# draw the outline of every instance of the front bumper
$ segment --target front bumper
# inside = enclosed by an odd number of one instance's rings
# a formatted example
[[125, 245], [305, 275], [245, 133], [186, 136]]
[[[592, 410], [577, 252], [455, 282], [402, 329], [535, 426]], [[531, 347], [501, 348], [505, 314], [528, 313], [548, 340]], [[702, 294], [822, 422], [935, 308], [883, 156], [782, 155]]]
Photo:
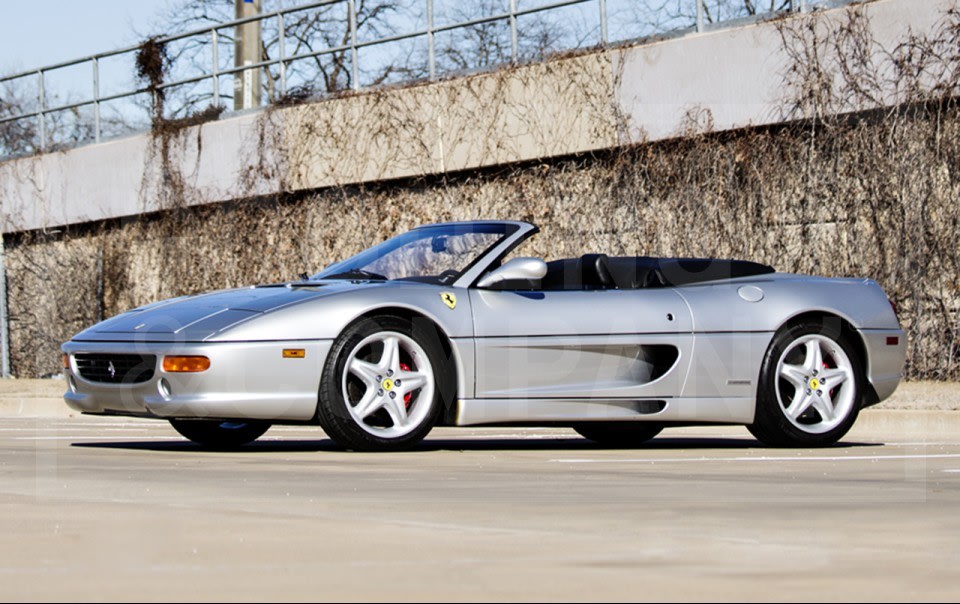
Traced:
[[[64, 370], [69, 388], [63, 397], [69, 407], [82, 413], [101, 414], [122, 414], [164, 418], [253, 419], [275, 421], [309, 421], [315, 416], [322, 370], [332, 343], [331, 339], [306, 341], [194, 343], [96, 342], [71, 341], [61, 347], [69, 356], [69, 368]], [[91, 381], [78, 374], [75, 356], [79, 353], [102, 353], [156, 355], [157, 365], [152, 378], [142, 383], [119, 384]], [[209, 369], [199, 373], [169, 373], [162, 370], [163, 355], [205, 355], [212, 361]], [[291, 348], [305, 349], [304, 358], [283, 358], [282, 351]]]

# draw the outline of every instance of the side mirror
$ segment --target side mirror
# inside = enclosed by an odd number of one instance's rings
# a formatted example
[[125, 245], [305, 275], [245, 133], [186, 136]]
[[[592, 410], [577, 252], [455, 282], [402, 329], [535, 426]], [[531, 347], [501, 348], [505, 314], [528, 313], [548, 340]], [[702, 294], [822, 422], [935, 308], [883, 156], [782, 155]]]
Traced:
[[503, 281], [522, 280], [536, 280], [541, 279], [546, 275], [547, 265], [541, 258], [519, 257], [510, 260], [498, 268], [484, 275], [477, 284], [477, 288], [488, 288]]

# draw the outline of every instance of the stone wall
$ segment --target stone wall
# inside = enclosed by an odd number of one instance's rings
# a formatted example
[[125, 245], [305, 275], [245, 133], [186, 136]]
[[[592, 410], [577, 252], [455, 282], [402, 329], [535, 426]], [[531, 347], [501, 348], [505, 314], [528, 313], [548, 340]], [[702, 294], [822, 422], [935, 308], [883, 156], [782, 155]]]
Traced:
[[952, 102], [928, 102], [840, 119], [803, 121], [786, 126], [702, 135], [587, 155], [366, 186], [335, 187], [293, 195], [263, 196], [239, 202], [180, 208], [129, 219], [6, 236], [13, 367], [17, 376], [36, 376], [59, 371], [58, 345], [86, 325], [138, 305], [178, 294], [294, 278], [418, 224], [445, 220], [499, 218], [531, 220], [544, 230], [522, 251], [551, 258], [596, 251], [611, 254], [685, 255], [746, 258], [772, 264], [780, 270], [835, 276], [864, 276], [876, 279], [896, 302], [910, 341], [907, 375], [912, 378], [960, 379], [960, 109]]

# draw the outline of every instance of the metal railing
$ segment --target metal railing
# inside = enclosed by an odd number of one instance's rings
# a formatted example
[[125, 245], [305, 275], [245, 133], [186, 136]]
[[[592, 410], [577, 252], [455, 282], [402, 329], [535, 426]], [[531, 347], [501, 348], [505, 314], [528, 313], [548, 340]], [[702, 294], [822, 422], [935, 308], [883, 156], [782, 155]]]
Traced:
[[[523, 61], [520, 43], [525, 30], [517, 21], [536, 15], [548, 15], [576, 7], [580, 18], [590, 18], [592, 24], [569, 41], [546, 50], [550, 52], [607, 45], [611, 43], [680, 31], [699, 31], [790, 11], [806, 11], [813, 5], [840, 5], [848, 2], [807, 0], [772, 0], [766, 3], [768, 10], [748, 9], [764, 2], [734, 0], [658, 0], [655, 5], [676, 7], [676, 15], [670, 17], [662, 28], [638, 21], [633, 28], [622, 16], [624, 10], [636, 12], [643, 3], [636, 0], [559, 0], [524, 6], [532, 0], [492, 0], [477, 4], [495, 10], [457, 21], [437, 23], [435, 19], [436, 4], [444, 0], [415, 0], [422, 10], [417, 19], [407, 18], [408, 29], [369, 39], [361, 39], [358, 23], [358, 0], [323, 0], [212, 25], [157, 39], [159, 45], [168, 45], [187, 40], [210, 45], [209, 67], [160, 83], [157, 88], [164, 91], [208, 81], [211, 90], [202, 96], [218, 107], [223, 97], [220, 78], [252, 70], [276, 70], [276, 76], [270, 75], [280, 93], [272, 97], [282, 97], [290, 91], [288, 79], [289, 71], [295, 62], [334, 56], [344, 69], [349, 65], [348, 85], [332, 87], [359, 89], [382, 83], [362, 84], [360, 51], [409, 40], [423, 40], [426, 44], [426, 63], [420, 71], [407, 69], [408, 80], [439, 77], [437, 36], [445, 33], [473, 31], [495, 24], [508, 26], [510, 52], [499, 61], [478, 62], [473, 68], [489, 68], [503, 63]], [[86, 137], [77, 135], [71, 143], [100, 142], [103, 135], [101, 108], [107, 103], [148, 94], [153, 90], [141, 82], [131, 87], [103, 95], [101, 85], [101, 65], [105, 60], [124, 55], [133, 57], [142, 46], [136, 45], [84, 57], [0, 78], [0, 86], [35, 78], [36, 97], [20, 105], [7, 101], [6, 115], [0, 114], [0, 157], [50, 150], [51, 142], [49, 118], [54, 115], [73, 110], [77, 122], [89, 127]], [[287, 55], [287, 47], [291, 35], [287, 28], [291, 15], [308, 11], [328, 10], [335, 5], [346, 5], [346, 27], [341, 42], [313, 50], [311, 44], [305, 44], [307, 51]], [[276, 56], [240, 66], [221, 67], [220, 45], [230, 38], [220, 32], [254, 21], [269, 25], [276, 34]], [[48, 76], [55, 72], [85, 64], [90, 66], [90, 94], [81, 100], [49, 103]], [[23, 136], [32, 137], [33, 143], [21, 146], [19, 153], [4, 142], [3, 129], [20, 124]], [[616, 32], [611, 40], [611, 15], [616, 17]], [[79, 109], [92, 109], [92, 116], [80, 116]], [[118, 133], [125, 134], [138, 129], [129, 127]], [[0, 111], [5, 106], [0, 95]], [[35, 108], [23, 108], [35, 103]]]

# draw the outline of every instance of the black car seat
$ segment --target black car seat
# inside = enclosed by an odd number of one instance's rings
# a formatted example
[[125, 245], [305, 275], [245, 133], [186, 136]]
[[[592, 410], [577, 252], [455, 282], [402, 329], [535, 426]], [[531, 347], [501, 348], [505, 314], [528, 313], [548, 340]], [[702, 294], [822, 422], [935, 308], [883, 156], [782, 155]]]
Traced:
[[614, 288], [615, 284], [610, 272], [608, 264], [608, 256], [605, 254], [584, 254], [580, 259], [583, 289], [597, 289]]
[[586, 254], [578, 258], [571, 258], [554, 260], [547, 263], [547, 272], [542, 281], [542, 289], [550, 291], [561, 291], [601, 289], [615, 287], [614, 281], [607, 265], [607, 256], [603, 254]]
[[615, 257], [607, 259], [607, 267], [615, 286], [620, 289], [635, 289], [657, 287], [661, 287], [665, 285], [659, 270], [659, 258], [640, 256], [642, 257]]

